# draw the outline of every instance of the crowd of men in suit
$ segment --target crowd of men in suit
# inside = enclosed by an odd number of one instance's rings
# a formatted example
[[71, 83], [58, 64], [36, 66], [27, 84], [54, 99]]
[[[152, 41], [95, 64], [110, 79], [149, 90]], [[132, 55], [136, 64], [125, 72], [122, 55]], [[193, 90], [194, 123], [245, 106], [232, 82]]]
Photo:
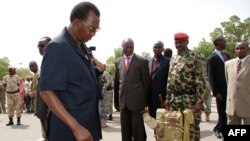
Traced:
[[[218, 138], [222, 138], [227, 124], [249, 124], [249, 112], [243, 109], [247, 107], [249, 91], [246, 85], [249, 79], [247, 76], [249, 68], [248, 55], [249, 47], [246, 41], [240, 42], [236, 44], [235, 51], [237, 58], [230, 60], [230, 56], [223, 51], [226, 47], [226, 39], [222, 36], [216, 37], [213, 42], [216, 50], [206, 59], [201, 55], [192, 51], [187, 48], [188, 40], [188, 35], [184, 33], [177, 33], [175, 36], [175, 43], [178, 53], [170, 60], [162, 55], [164, 48], [163, 42], [157, 41], [153, 46], [154, 57], [147, 62], [137, 54], [133, 53], [134, 47], [134, 41], [130, 38], [124, 39], [122, 43], [123, 52], [123, 56], [115, 62], [116, 69], [115, 82], [115, 107], [119, 107], [121, 114], [122, 140], [145, 140], [146, 136], [140, 112], [147, 106], [152, 117], [156, 118], [156, 110], [159, 108], [166, 108], [193, 109], [195, 122], [190, 129], [190, 140], [200, 140], [200, 131], [199, 124], [201, 120], [201, 112], [204, 103], [206, 107], [205, 112], [205, 120], [209, 122], [209, 115], [211, 112], [211, 94], [216, 98], [216, 102], [218, 114], [218, 121], [213, 130], [215, 134]], [[237, 60], [241, 60], [241, 66], [237, 65]], [[145, 77], [148, 73], [150, 77]], [[238, 72], [236, 71], [238, 67]]]

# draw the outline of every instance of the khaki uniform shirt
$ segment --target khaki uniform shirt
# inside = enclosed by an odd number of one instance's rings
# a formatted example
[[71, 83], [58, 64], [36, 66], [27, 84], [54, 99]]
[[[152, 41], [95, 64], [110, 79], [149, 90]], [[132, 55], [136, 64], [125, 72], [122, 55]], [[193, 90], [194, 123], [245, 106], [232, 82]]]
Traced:
[[3, 79], [3, 84], [6, 84], [6, 92], [13, 92], [18, 91], [19, 87], [18, 84], [19, 86], [19, 77], [16, 75], [6, 75]]

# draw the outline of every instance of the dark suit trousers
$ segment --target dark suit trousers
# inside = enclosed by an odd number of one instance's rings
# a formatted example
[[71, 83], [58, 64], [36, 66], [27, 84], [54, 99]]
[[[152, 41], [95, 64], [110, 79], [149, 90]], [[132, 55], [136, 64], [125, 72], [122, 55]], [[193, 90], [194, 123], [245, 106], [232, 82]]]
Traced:
[[42, 131], [42, 137], [45, 139], [47, 139], [47, 133], [48, 129], [47, 131], [48, 125], [48, 118], [46, 117], [44, 118], [40, 118], [40, 120]]
[[223, 133], [224, 130], [227, 123], [226, 107], [226, 99], [224, 96], [223, 99], [221, 102], [216, 101], [218, 116], [218, 122], [216, 126], [215, 125], [214, 130], [217, 130]]
[[124, 108], [120, 109], [121, 128], [122, 136], [122, 141], [146, 141], [146, 133], [144, 125], [144, 123], [142, 115], [141, 110], [130, 110], [125, 106]]

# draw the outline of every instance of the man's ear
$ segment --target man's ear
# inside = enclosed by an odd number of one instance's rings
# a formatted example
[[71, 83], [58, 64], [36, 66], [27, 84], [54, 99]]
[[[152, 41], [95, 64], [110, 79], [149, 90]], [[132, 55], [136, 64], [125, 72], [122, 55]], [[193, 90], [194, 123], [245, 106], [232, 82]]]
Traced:
[[75, 25], [79, 25], [78, 26], [81, 24], [82, 20], [80, 19], [75, 19], [71, 22]]

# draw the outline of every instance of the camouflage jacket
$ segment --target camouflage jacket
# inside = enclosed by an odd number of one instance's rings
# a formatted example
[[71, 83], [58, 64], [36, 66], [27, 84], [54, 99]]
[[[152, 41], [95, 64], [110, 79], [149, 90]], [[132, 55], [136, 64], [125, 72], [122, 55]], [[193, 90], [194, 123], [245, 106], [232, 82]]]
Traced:
[[104, 90], [109, 90], [107, 91], [113, 90], [113, 84], [114, 86], [113, 81], [114, 81], [113, 78], [109, 72], [105, 71], [102, 76], [103, 76], [104, 81], [105, 79], [104, 87], [103, 85]]
[[202, 102], [206, 88], [205, 82], [203, 74], [203, 63], [204, 59], [202, 55], [196, 52], [187, 49], [175, 55], [172, 59], [171, 59], [169, 72], [168, 77], [167, 93], [166, 98], [169, 100], [176, 96], [181, 95], [187, 94], [188, 95], [194, 95], [196, 99], [196, 103]]

